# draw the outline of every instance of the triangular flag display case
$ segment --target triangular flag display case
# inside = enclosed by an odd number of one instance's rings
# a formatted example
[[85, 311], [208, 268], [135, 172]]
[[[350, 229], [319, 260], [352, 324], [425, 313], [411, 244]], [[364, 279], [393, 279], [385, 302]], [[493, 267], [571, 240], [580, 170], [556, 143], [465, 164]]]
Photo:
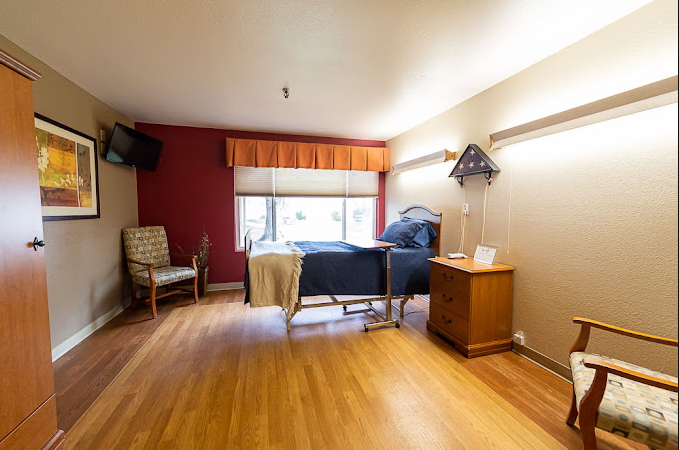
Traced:
[[455, 177], [462, 187], [464, 177], [469, 175], [484, 174], [489, 183], [492, 181], [492, 176], [493, 172], [499, 172], [500, 168], [475, 144], [469, 144], [455, 166], [449, 177]]

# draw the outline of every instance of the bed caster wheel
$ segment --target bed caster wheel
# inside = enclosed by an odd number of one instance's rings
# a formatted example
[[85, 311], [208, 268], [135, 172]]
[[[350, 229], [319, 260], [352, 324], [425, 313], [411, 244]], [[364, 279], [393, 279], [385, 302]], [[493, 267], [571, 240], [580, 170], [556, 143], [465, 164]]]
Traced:
[[400, 323], [396, 323], [395, 326], [395, 328], [400, 328], [401, 324], [400, 326]]
[[366, 334], [369, 330], [369, 328], [368, 327], [364, 327], [364, 331]]
[[346, 312], [347, 310], [347, 306], [345, 305], [343, 305], [343, 311]]

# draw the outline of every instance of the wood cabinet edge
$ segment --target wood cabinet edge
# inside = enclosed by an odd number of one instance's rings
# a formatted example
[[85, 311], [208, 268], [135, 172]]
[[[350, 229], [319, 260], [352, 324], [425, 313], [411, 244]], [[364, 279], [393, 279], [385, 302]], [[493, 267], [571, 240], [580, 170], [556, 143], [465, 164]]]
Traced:
[[0, 49], [0, 64], [1, 64], [18, 73], [31, 81], [35, 81], [42, 77], [39, 73], [17, 59]]

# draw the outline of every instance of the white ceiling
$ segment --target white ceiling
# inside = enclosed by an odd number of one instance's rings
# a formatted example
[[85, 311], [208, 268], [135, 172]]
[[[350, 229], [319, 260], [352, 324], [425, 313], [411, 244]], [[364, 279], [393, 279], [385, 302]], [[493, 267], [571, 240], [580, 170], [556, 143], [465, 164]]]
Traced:
[[[95, 96], [136, 121], [383, 140], [393, 137], [440, 113], [637, 9], [650, 0], [173, 0], [60, 0], [1, 0], [0, 33], [11, 40]], [[290, 86], [290, 99], [284, 100], [281, 88]]]

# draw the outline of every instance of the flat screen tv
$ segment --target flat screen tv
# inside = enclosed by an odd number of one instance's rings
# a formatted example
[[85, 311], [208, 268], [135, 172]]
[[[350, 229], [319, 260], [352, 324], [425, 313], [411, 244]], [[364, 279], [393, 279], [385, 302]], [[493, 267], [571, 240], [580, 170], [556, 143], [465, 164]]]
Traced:
[[106, 160], [127, 165], [134, 167], [155, 172], [163, 144], [163, 142], [150, 136], [118, 123], [116, 123], [110, 139], [106, 156]]

